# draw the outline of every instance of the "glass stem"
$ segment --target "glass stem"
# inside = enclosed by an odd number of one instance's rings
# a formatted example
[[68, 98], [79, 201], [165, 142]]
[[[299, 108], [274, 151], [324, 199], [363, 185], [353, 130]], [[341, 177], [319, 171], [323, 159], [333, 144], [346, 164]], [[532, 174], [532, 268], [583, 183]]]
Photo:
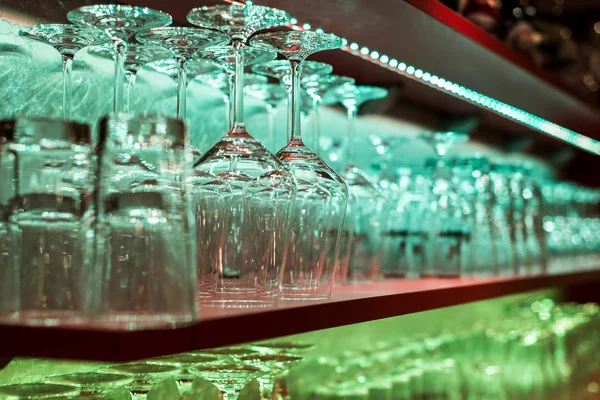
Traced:
[[125, 112], [133, 114], [135, 112], [134, 108], [135, 98], [135, 86], [137, 74], [137, 71], [133, 70], [128, 70], [125, 72], [125, 76], [127, 83], [125, 101]]
[[261, 398], [264, 400], [273, 400], [274, 398], [274, 390], [275, 382], [270, 379], [259, 379], [260, 386], [260, 390]]
[[223, 397], [223, 400], [237, 400], [239, 393], [235, 391], [226, 391], [221, 393], [223, 393], [222, 399]]
[[229, 91], [228, 96], [226, 99], [226, 127], [228, 131], [232, 128], [233, 124], [233, 117], [234, 113], [233, 109], [235, 102], [234, 94], [235, 80], [235, 74], [228, 73], [228, 87]]
[[289, 130], [290, 140], [294, 140], [302, 142], [301, 131], [301, 115], [300, 92], [300, 83], [302, 63], [297, 60], [290, 60], [291, 72], [291, 90], [289, 94]]
[[313, 135], [312, 142], [312, 150], [318, 153], [319, 142], [320, 138], [320, 126], [319, 128], [320, 118], [319, 114], [320, 106], [320, 99], [317, 97], [313, 97], [312, 112]]
[[123, 109], [123, 102], [124, 80], [124, 65], [126, 49], [126, 43], [120, 40], [115, 40], [114, 43], [115, 54], [114, 85], [114, 112], [117, 113], [121, 112]]
[[184, 120], [186, 119], [186, 115], [187, 85], [187, 61], [184, 57], [180, 57], [176, 60], [178, 61], [177, 94], [177, 119]]
[[273, 105], [267, 104], [266, 109], [267, 109], [268, 129], [268, 146], [270, 151], [276, 151], [275, 147], [274, 126], [274, 118], [276, 113], [276, 109]]
[[62, 66], [63, 80], [62, 113], [64, 120], [68, 120], [71, 118], [72, 104], [71, 100], [72, 98], [72, 74], [73, 54], [62, 54]]
[[347, 108], [347, 132], [346, 155], [346, 169], [351, 169], [354, 165], [354, 148], [355, 124], [356, 115], [358, 107], [354, 104], [350, 104], [346, 106]]
[[235, 73], [234, 84], [232, 90], [232, 96], [234, 100], [232, 111], [232, 118], [233, 124], [232, 128], [240, 127], [244, 127], [243, 118], [243, 111], [244, 113], [243, 104], [244, 82], [244, 42], [240, 39], [233, 39], [233, 45], [235, 53]]

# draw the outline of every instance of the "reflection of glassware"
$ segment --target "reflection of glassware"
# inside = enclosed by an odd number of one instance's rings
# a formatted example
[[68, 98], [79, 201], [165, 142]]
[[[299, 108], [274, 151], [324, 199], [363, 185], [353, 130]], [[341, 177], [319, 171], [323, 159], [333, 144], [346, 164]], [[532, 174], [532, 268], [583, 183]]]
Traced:
[[291, 228], [291, 246], [282, 282], [284, 299], [320, 299], [330, 297], [336, 266], [338, 262], [340, 237], [348, 196], [348, 190], [342, 178], [305, 145], [302, 139], [300, 115], [300, 85], [303, 62], [310, 54], [320, 51], [340, 48], [342, 42], [340, 38], [334, 35], [312, 32], [278, 32], [257, 35], [252, 40], [252, 45], [276, 50], [288, 59], [291, 68], [291, 88], [289, 102], [289, 128], [290, 142], [277, 153], [277, 157], [290, 168], [297, 181], [297, 192]]
[[292, 18], [283, 11], [261, 6], [223, 5], [219, 6], [194, 8], [188, 15], [188, 20], [193, 24], [226, 32], [231, 36], [235, 55], [235, 79], [232, 96], [234, 100], [232, 129], [196, 162], [195, 169], [216, 175], [228, 183], [232, 189], [231, 207], [224, 229], [225, 240], [215, 244], [214, 248], [222, 261], [220, 265], [215, 265], [208, 275], [216, 278], [216, 291], [205, 295], [214, 297], [210, 304], [227, 307], [262, 307], [271, 305], [278, 299], [281, 289], [279, 279], [287, 251], [287, 235], [289, 216], [295, 193], [295, 184], [293, 178], [279, 160], [270, 153], [253, 137], [248, 133], [243, 122], [244, 50], [248, 37], [258, 30], [271, 28], [287, 24]]
[[106, 393], [116, 388], [128, 385], [133, 382], [133, 378], [127, 375], [110, 373], [86, 372], [69, 374], [48, 376], [45, 380], [48, 383], [76, 386], [80, 389], [80, 395], [98, 395]]
[[274, 393], [275, 379], [282, 374], [288, 371], [304, 359], [298, 356], [283, 354], [262, 354], [264, 355], [247, 356], [241, 358], [241, 362], [249, 365], [253, 365], [262, 368], [267, 371], [264, 375], [258, 378], [261, 388], [261, 393], [264, 399], [273, 399]]
[[25, 384], [16, 384], [0, 386], [0, 397], [7, 399], [45, 399], [62, 397], [79, 396], [79, 389], [73, 386], [62, 385], [41, 383], [27, 383]]
[[230, 359], [226, 359], [210, 364], [205, 364], [190, 368], [192, 374], [202, 378], [216, 386], [223, 394], [224, 400], [236, 400], [242, 388], [251, 381], [268, 373], [267, 370], [257, 366], [242, 364]]
[[169, 14], [143, 7], [138, 7], [126, 5], [104, 4], [84, 6], [71, 11], [67, 14], [67, 19], [75, 24], [91, 26], [105, 31], [108, 36], [112, 39], [115, 50], [114, 97], [114, 112], [123, 112], [124, 70], [124, 64], [127, 44], [129, 39], [139, 31], [151, 28], [170, 25], [173, 21]]
[[423, 276], [458, 277], [469, 259], [466, 255], [469, 249], [470, 233], [468, 229], [467, 216], [464, 212], [467, 208], [452, 182], [452, 172], [446, 163], [444, 157], [453, 146], [468, 140], [468, 135], [464, 133], [452, 132], [423, 132], [419, 138], [431, 146], [438, 157], [437, 160], [429, 160], [429, 166], [432, 170], [429, 204], [430, 219], [423, 223], [428, 226], [428, 251], [431, 255], [424, 269]]
[[274, 118], [277, 112], [277, 109], [283, 100], [287, 98], [287, 91], [285, 87], [279, 83], [265, 83], [263, 84], [258, 84], [248, 85], [244, 88], [246, 93], [262, 101], [266, 106], [268, 126], [268, 141], [266, 147], [271, 151], [276, 151], [274, 127]]
[[24, 37], [51, 45], [60, 53], [62, 60], [63, 86], [62, 113], [62, 118], [66, 120], [71, 119], [72, 105], [72, 66], [75, 53], [85, 47], [92, 46], [108, 41], [110, 39], [101, 31], [90, 27], [62, 24], [46, 24], [24, 28], [19, 31], [19, 35]]
[[387, 90], [382, 88], [370, 86], [357, 86], [350, 84], [346, 84], [330, 92], [347, 109], [348, 119], [348, 130], [346, 148], [346, 165], [344, 174], [350, 193], [344, 226], [344, 234], [342, 247], [349, 253], [349, 264], [341, 266], [340, 270], [343, 278], [360, 281], [377, 279], [380, 271], [380, 256], [382, 232], [382, 212], [384, 200], [380, 191], [369, 179], [366, 174], [355, 165], [354, 156], [355, 119], [359, 107], [365, 102], [384, 98], [387, 94]]
[[172, 52], [178, 63], [177, 119], [185, 120], [186, 116], [187, 82], [188, 82], [187, 71], [187, 65], [196, 52], [205, 47], [212, 45], [218, 45], [228, 41], [228, 37], [224, 34], [212, 30], [183, 27], [159, 27], [140, 32], [136, 35], [136, 39], [145, 44], [162, 46]]
[[94, 213], [90, 204], [92, 193], [90, 128], [86, 125], [60, 120], [19, 118], [15, 120], [0, 121], [0, 173], [3, 179], [10, 179], [11, 185], [2, 187], [2, 196], [8, 197], [7, 228], [12, 235], [9, 253], [13, 262], [3, 266], [3, 278], [11, 281], [2, 283], [13, 288], [17, 301], [13, 303], [17, 312], [15, 316], [21, 323], [51, 325], [78, 322], [85, 317], [90, 297], [87, 285], [92, 252], [91, 241], [94, 222]]
[[[135, 113], [134, 105], [135, 103], [135, 86], [138, 71], [147, 64], [170, 57], [170, 52], [162, 47], [133, 44], [129, 44], [126, 49], [124, 60], [125, 78], [127, 82], [127, 86], [125, 92], [125, 102], [124, 111], [130, 113]], [[114, 52], [111, 46], [103, 46], [90, 49], [87, 53], [100, 57], [108, 59], [114, 59]]]
[[96, 317], [99, 321], [131, 329], [148, 326], [176, 325], [197, 319], [197, 280], [194, 227], [188, 178], [191, 161], [191, 155], [186, 148], [187, 133], [183, 121], [159, 116], [134, 116], [122, 115], [104, 118], [100, 123], [99, 168], [96, 186], [97, 203], [96, 265], [101, 276], [97, 277], [98, 285], [94, 287], [100, 300]]
[[[228, 122], [227, 129], [229, 130], [233, 125], [232, 117], [233, 113], [232, 108], [234, 103], [233, 94], [233, 90], [235, 74], [235, 63], [236, 59], [235, 50], [232, 46], [212, 46], [196, 54], [197, 57], [211, 61], [223, 68], [227, 75], [227, 85], [219, 82], [219, 86], [212, 84], [212, 86], [220, 90], [224, 95], [224, 100], [226, 107], [226, 117]], [[243, 60], [245, 67], [258, 63], [266, 62], [275, 59], [277, 55], [272, 51], [267, 51], [249, 47], [244, 49]], [[248, 86], [254, 84], [249, 81], [249, 75], [245, 73], [244, 80], [244, 86]]]
[[134, 400], [142, 400], [146, 399], [148, 393], [155, 385], [164, 380], [170, 378], [178, 378], [182, 372], [177, 366], [162, 364], [157, 364], [146, 362], [138, 362], [140, 363], [123, 364], [104, 367], [98, 371], [103, 372], [124, 374], [130, 376], [133, 380], [125, 387], [132, 393]]

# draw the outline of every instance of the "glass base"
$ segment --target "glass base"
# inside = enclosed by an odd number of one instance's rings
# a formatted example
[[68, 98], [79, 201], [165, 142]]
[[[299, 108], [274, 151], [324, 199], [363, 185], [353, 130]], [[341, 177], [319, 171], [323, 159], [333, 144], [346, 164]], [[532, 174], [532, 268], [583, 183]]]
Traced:
[[193, 316], [188, 313], [174, 314], [176, 313], [149, 314], [133, 313], [119, 313], [101, 314], [97, 316], [93, 322], [107, 329], [120, 329], [131, 330], [157, 328], [171, 328], [184, 326], [193, 322], [198, 317], [195, 315]]
[[44, 311], [40, 310], [24, 310], [4, 315], [0, 315], [0, 321], [3, 323], [10, 324], [34, 326], [44, 326], [48, 327], [52, 326], [75, 325], [82, 325], [90, 322], [89, 318], [85, 318], [81, 312], [77, 311], [52, 311], [48, 310]]
[[254, 289], [243, 290], [228, 291], [224, 291], [216, 293], [215, 296], [209, 299], [202, 299], [202, 305], [208, 307], [231, 308], [267, 308], [276, 305], [279, 296], [273, 294], [269, 295], [258, 294]]

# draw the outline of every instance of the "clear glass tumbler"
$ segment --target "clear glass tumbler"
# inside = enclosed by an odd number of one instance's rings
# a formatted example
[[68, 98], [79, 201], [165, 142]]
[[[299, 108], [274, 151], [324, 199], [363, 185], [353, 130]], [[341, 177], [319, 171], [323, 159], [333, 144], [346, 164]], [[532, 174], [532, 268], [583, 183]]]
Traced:
[[87, 125], [56, 120], [19, 118], [0, 122], [0, 154], [3, 220], [0, 224], [0, 241], [3, 248], [1, 273], [2, 285], [9, 289], [9, 293], [0, 293], [0, 309], [18, 312], [13, 315], [19, 323], [52, 325], [78, 322], [83, 317], [88, 298], [86, 287], [87, 272], [90, 266], [92, 229], [94, 217], [90, 201], [92, 197], [90, 131]]
[[96, 266], [97, 320], [129, 329], [186, 323], [197, 317], [197, 278], [195, 253], [196, 233], [188, 186], [188, 171], [191, 167], [191, 152], [185, 145], [187, 132], [183, 121], [157, 116], [130, 116], [121, 114], [104, 118], [100, 124], [99, 165], [96, 193], [97, 198]]

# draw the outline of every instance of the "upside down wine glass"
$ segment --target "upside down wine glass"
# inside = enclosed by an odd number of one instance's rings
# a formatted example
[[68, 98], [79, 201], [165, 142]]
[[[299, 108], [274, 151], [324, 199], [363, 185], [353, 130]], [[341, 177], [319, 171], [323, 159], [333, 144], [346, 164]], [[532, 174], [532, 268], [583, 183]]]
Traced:
[[423, 221], [424, 225], [429, 227], [427, 251], [430, 255], [424, 266], [422, 276], [449, 277], [459, 277], [467, 261], [468, 241], [470, 233], [467, 228], [466, 216], [464, 211], [468, 208], [462, 206], [460, 198], [452, 182], [451, 171], [446, 162], [444, 157], [453, 146], [468, 140], [468, 134], [457, 132], [424, 132], [419, 136], [421, 140], [430, 145], [436, 154], [438, 160], [434, 164], [432, 172], [428, 215], [434, 217], [427, 221]]
[[[220, 65], [227, 75], [227, 85], [221, 85], [220, 89], [224, 94], [226, 89], [227, 94], [224, 98], [226, 105], [227, 130], [232, 128], [233, 124], [232, 118], [233, 114], [232, 108], [234, 103], [232, 96], [234, 92], [233, 88], [235, 76], [236, 58], [236, 50], [231, 46], [212, 46], [202, 51], [198, 52], [196, 57], [213, 62], [217, 65]], [[272, 51], [266, 51], [250, 47], [244, 49], [244, 65], [247, 66], [258, 63], [266, 62], [276, 58], [277, 54]], [[246, 75], [244, 85], [248, 84]], [[243, 92], [243, 87], [239, 89]]]
[[338, 262], [340, 237], [348, 196], [348, 189], [343, 179], [311, 150], [302, 140], [300, 113], [300, 86], [303, 61], [311, 54], [320, 51], [338, 49], [342, 42], [341, 38], [330, 34], [311, 32], [277, 32], [256, 35], [251, 42], [254, 46], [274, 49], [289, 60], [291, 76], [291, 88], [289, 100], [289, 119], [288, 124], [290, 139], [289, 143], [277, 153], [277, 157], [290, 169], [297, 181], [297, 191], [291, 227], [291, 245], [282, 282], [284, 299], [295, 300], [328, 298], [331, 294], [336, 266]]
[[141, 32], [136, 35], [136, 39], [146, 44], [163, 46], [171, 51], [175, 57], [178, 63], [177, 96], [177, 118], [185, 121], [186, 115], [187, 85], [187, 64], [195, 53], [202, 48], [211, 45], [218, 45], [229, 41], [228, 37], [222, 33], [205, 29], [181, 27], [160, 27]]
[[[267, 7], [257, 6], [220, 5], [219, 6], [194, 8], [188, 15], [188, 20], [193, 24], [226, 32], [231, 36], [235, 53], [235, 82], [233, 88], [233, 125], [229, 133], [203, 155], [195, 164], [196, 173], [203, 172], [216, 175], [231, 187], [231, 199], [226, 221], [222, 222], [224, 235], [215, 235], [215, 240], [207, 245], [209, 257], [213, 256], [216, 261], [208, 270], [202, 271], [201, 276], [214, 281], [214, 286], [205, 293], [200, 288], [200, 296], [212, 298], [207, 304], [224, 307], [262, 307], [272, 305], [279, 297], [281, 292], [279, 279], [287, 251], [287, 235], [290, 211], [294, 201], [295, 191], [294, 179], [281, 162], [248, 133], [243, 121], [244, 49], [249, 36], [259, 30], [285, 25], [292, 19], [283, 11]], [[213, 229], [201, 225], [213, 222], [202, 219], [197, 222], [201, 229]]]
[[[125, 102], [124, 111], [128, 113], [134, 113], [135, 93], [135, 89], [137, 74], [142, 67], [147, 64], [152, 62], [170, 57], [170, 52], [162, 47], [156, 46], [150, 46], [134, 44], [129, 44], [126, 50], [124, 60], [125, 77], [127, 84], [125, 92]], [[106, 46], [93, 48], [88, 51], [89, 54], [108, 59], [114, 59], [114, 53], [112, 47]]]
[[113, 42], [115, 54], [114, 95], [114, 113], [123, 111], [124, 76], [125, 72], [124, 65], [128, 40], [141, 30], [170, 25], [173, 21], [169, 14], [148, 8], [125, 5], [109, 4], [97, 4], [99, 5], [84, 6], [71, 11], [67, 15], [67, 19], [75, 24], [91, 26], [104, 30]]
[[55, 48], [59, 53], [62, 59], [63, 88], [62, 99], [62, 118], [66, 120], [71, 119], [72, 105], [72, 66], [75, 53], [85, 47], [101, 44], [109, 39], [103, 32], [94, 28], [65, 24], [44, 24], [25, 28], [19, 31], [19, 35], [26, 38], [48, 44]]

